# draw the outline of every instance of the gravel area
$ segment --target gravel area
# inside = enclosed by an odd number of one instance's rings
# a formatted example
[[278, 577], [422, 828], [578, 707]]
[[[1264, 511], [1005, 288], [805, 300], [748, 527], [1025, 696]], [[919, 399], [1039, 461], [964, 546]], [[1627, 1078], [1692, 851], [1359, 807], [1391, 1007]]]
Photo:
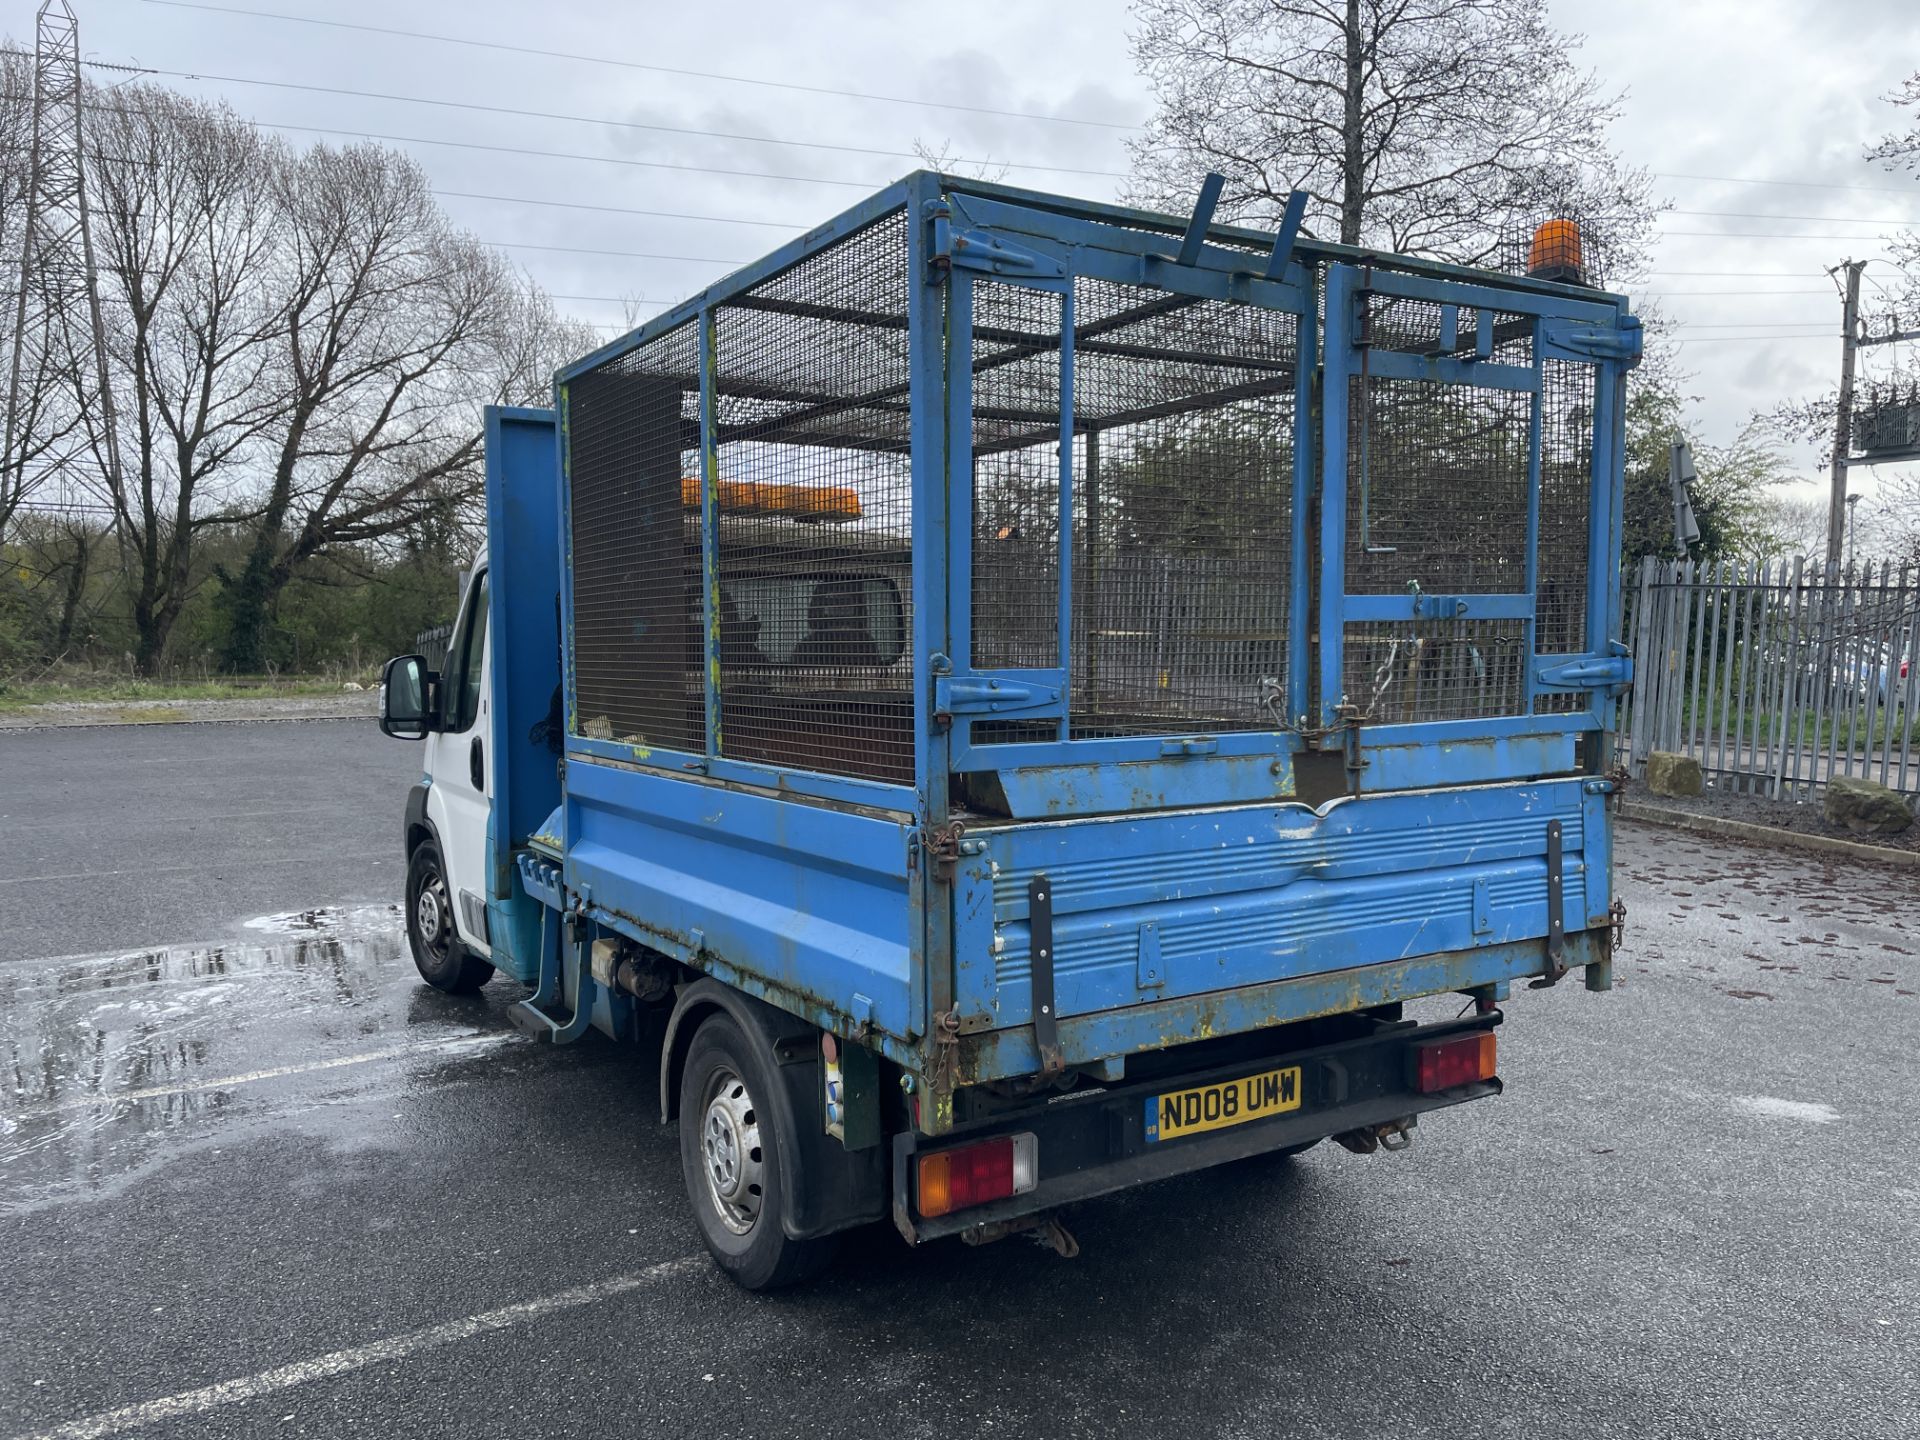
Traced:
[[207, 700], [152, 700], [53, 702], [18, 711], [0, 713], [0, 729], [36, 729], [57, 727], [373, 717], [377, 712], [378, 690], [371, 689], [329, 695], [249, 697]]
[[1825, 820], [1821, 800], [1788, 801], [1709, 788], [1699, 797], [1656, 796], [1637, 783], [1627, 791], [1627, 798], [1636, 804], [1715, 819], [1738, 821], [1801, 834], [1816, 835], [1920, 854], [1920, 821], [1895, 836], [1862, 836]]

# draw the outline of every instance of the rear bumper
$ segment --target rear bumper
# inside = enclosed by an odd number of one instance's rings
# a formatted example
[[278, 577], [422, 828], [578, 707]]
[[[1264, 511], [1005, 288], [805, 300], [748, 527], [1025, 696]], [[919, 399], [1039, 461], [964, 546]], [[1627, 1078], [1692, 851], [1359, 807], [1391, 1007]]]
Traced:
[[[1375, 1035], [1206, 1071], [1091, 1092], [1063, 1094], [1043, 1105], [956, 1130], [934, 1142], [910, 1132], [895, 1136], [892, 1160], [892, 1212], [898, 1230], [915, 1243], [1014, 1219], [1134, 1186], [1495, 1095], [1503, 1088], [1496, 1078], [1426, 1095], [1414, 1091], [1408, 1050], [1412, 1042], [1493, 1029], [1503, 1019], [1498, 1012], [1438, 1024], [1385, 1023]], [[914, 1156], [921, 1150], [942, 1149], [993, 1136], [1031, 1131], [1038, 1139], [1038, 1184], [1029, 1193], [932, 1219], [919, 1215], [914, 1204]], [[1298, 1110], [1184, 1138], [1155, 1141], [1147, 1135], [1146, 1103], [1154, 1097], [1279, 1066], [1299, 1066], [1302, 1102]]]

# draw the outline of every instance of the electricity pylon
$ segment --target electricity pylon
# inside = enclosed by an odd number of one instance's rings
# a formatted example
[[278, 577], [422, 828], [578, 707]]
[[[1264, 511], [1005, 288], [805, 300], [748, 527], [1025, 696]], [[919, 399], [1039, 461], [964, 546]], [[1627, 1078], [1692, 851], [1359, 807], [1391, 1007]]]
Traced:
[[[78, 22], [68, 0], [45, 0], [37, 12], [29, 169], [8, 380], [4, 443], [0, 458], [11, 473], [0, 472], [0, 494], [19, 500], [46, 478], [60, 478], [57, 508], [75, 507], [74, 483], [113, 508], [117, 525], [121, 492], [118, 435], [110, 386], [86, 180]], [[72, 391], [78, 443], [36, 451], [27, 429], [41, 417], [36, 397], [26, 392], [48, 373], [61, 376]], [[83, 464], [75, 475], [72, 463], [86, 447], [87, 437], [99, 437], [96, 451], [105, 464], [104, 489]], [[25, 471], [30, 454], [41, 474], [30, 480]]]

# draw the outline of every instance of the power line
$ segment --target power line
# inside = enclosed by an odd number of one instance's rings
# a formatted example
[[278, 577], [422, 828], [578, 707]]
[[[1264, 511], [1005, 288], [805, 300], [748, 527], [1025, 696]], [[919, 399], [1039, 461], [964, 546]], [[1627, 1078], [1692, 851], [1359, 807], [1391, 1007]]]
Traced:
[[804, 93], [924, 108], [1120, 131], [1138, 131], [1138, 125], [936, 101], [920, 97], [904, 97], [666, 66], [600, 55], [581, 54], [486, 40], [385, 27], [322, 18], [203, 3], [192, 0], [142, 0], [148, 4], [304, 24], [585, 63], [727, 83], [737, 83]]
[[1793, 240], [1843, 240], [1857, 243], [1875, 238], [1859, 234], [1760, 232], [1717, 231], [1707, 232], [1666, 230], [1663, 235], [1671, 237], [1706, 238], [1722, 240], [1746, 239]]
[[[739, 170], [619, 157], [495, 145], [483, 143], [386, 134], [369, 131], [304, 125], [255, 119], [254, 123], [265, 128], [335, 136], [357, 137], [400, 144], [422, 144], [542, 158], [554, 158], [692, 173], [712, 174], [740, 178], [767, 179], [865, 189], [877, 188], [873, 182], [835, 179], [828, 177]], [[1775, 212], [1743, 212], [1712, 210], [1674, 210], [1667, 213], [1704, 217], [1825, 220], [1837, 223], [1906, 225], [1920, 223], [1920, 219], [1889, 219], [1786, 215]], [[1870, 237], [1855, 235], [1796, 232], [1680, 231], [1666, 230], [1665, 235], [1681, 238], [1818, 240], [1857, 240]], [[196, 78], [200, 72], [161, 71], [143, 67], [86, 61], [90, 68]], [[1118, 172], [1069, 169], [1065, 167], [1017, 166], [1008, 161], [1010, 168], [1030, 168], [1113, 178], [1125, 178]], [[181, 8], [224, 9], [229, 7], [188, 4], [186, 0], [143, 0], [143, 3], [173, 5]], [[906, 158], [911, 152], [879, 150], [860, 151], [850, 147], [823, 146], [816, 147], [850, 150], [859, 153]], [[239, 79], [238, 83], [278, 85], [284, 88], [324, 90], [328, 88], [298, 85], [288, 82], [256, 81]], [[765, 137], [728, 136], [718, 132], [685, 131], [676, 133], [707, 134], [736, 139], [759, 140]], [[424, 100], [418, 103], [442, 105], [458, 105], [462, 103]], [[373, 93], [341, 90], [329, 93], [368, 95]], [[538, 115], [546, 112], [508, 111], [502, 113]], [[235, 10], [231, 13], [263, 15], [267, 13]], [[406, 96], [377, 96], [373, 98], [414, 99]], [[627, 122], [597, 120], [590, 123], [622, 124]], [[520, 203], [560, 204], [564, 202], [525, 201]], [[499, 109], [503, 107], [472, 106], [462, 108]], [[345, 23], [314, 20], [316, 24]], [[307, 17], [268, 17], [303, 20]], [[1835, 188], [1891, 188], [1887, 187], [1840, 187]], [[771, 141], [770, 143], [808, 143], [802, 142]], [[1739, 177], [1690, 177], [1736, 179]], [[1800, 182], [1757, 182], [1753, 183], [1800, 183]], [[226, 77], [206, 76], [202, 78], [220, 79]], [[737, 221], [729, 223], [763, 223]], [[671, 127], [643, 127], [665, 129]], [[576, 119], [584, 117], [558, 117]]]
[[1650, 173], [1659, 178], [1665, 178], [1760, 185], [1830, 189], [1913, 195], [1913, 187], [1880, 186], [1752, 177], [1744, 177], [1655, 171]]
[[1646, 274], [1671, 277], [1706, 278], [1791, 278], [1800, 279], [1811, 278], [1809, 272], [1802, 271], [1790, 272], [1725, 271], [1717, 272], [1650, 270]]
[[1831, 332], [1822, 333], [1749, 335], [1730, 336], [1678, 337], [1678, 344], [1737, 343], [1798, 339], [1805, 340], [1830, 340], [1836, 338]]
[[556, 300], [663, 305], [678, 303], [644, 296], [617, 296], [574, 294], [564, 294], [543, 291], [547, 298]]
[[1692, 216], [1722, 216], [1734, 218], [1755, 218], [1777, 220], [1825, 221], [1844, 223], [1870, 224], [1920, 225], [1920, 217], [1863, 218], [1826, 214], [1796, 214], [1777, 212], [1744, 212], [1721, 210], [1696, 210], [1671, 208], [1662, 213]]
[[1822, 289], [1767, 289], [1763, 290], [1696, 290], [1662, 291], [1650, 290], [1638, 292], [1644, 296], [1662, 298], [1677, 297], [1713, 297], [1717, 296], [1740, 297], [1820, 295], [1829, 293]]
[[1763, 322], [1714, 322], [1680, 323], [1662, 327], [1671, 330], [1723, 330], [1778, 329], [1783, 327], [1799, 330], [1816, 330], [1830, 334], [1835, 333], [1830, 323], [1813, 321], [1801, 322], [1783, 319], [1776, 319]]
[[[863, 180], [846, 180], [824, 177], [740, 170], [618, 157], [543, 150], [466, 141], [457, 141], [386, 134], [366, 130], [344, 129], [255, 120], [251, 123], [267, 128], [337, 136], [355, 137], [398, 144], [420, 144], [532, 157], [576, 160], [630, 167], [824, 185], [871, 191], [886, 183]], [[177, 0], [144, 0], [144, 3], [177, 3]]]
[[456, 198], [661, 218], [668, 218], [794, 230], [804, 228], [808, 222], [790, 222], [692, 214], [688, 213], [560, 201], [528, 197], [490, 195], [437, 189], [431, 192], [439, 197]]
[[[572, 152], [554, 151], [467, 141], [458, 141], [378, 133], [367, 130], [312, 126], [250, 118], [247, 123], [259, 129], [285, 130], [405, 144], [430, 145], [540, 158], [576, 160], [631, 167], [825, 185], [871, 191], [886, 183], [825, 177], [741, 170]], [[126, 113], [128, 106], [94, 101], [84, 107], [91, 110]], [[82, 62], [90, 66], [117, 70], [133, 68], [96, 62]], [[172, 3], [172, 0], [149, 0], [149, 3]], [[139, 160], [128, 160], [124, 163], [145, 164]]]
[[[687, 136], [819, 150], [874, 157], [917, 159], [916, 151], [876, 148], [674, 126], [597, 116], [587, 116], [340, 87], [199, 72], [143, 67], [110, 67], [134, 70], [138, 73], [171, 78], [253, 86], [480, 112], [522, 118], [533, 118]], [[1117, 179], [1128, 178], [1126, 173], [1076, 167], [954, 157], [953, 164], [998, 165], [1006, 168]]]
[[533, 250], [671, 261], [716, 265], [736, 265], [748, 262], [733, 259], [622, 250], [554, 245], [529, 242], [516, 242], [481, 239], [478, 243], [497, 248], [512, 248]]

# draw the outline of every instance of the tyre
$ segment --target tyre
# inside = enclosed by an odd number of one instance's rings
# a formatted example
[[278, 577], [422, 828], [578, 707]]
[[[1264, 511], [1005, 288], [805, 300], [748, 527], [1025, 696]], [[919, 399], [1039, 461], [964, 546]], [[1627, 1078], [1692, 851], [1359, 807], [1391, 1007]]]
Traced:
[[741, 1286], [752, 1291], [771, 1290], [799, 1282], [820, 1272], [832, 1260], [838, 1237], [797, 1240], [785, 1235], [781, 1220], [787, 1175], [786, 1158], [796, 1149], [797, 1137], [783, 1133], [782, 1107], [769, 1103], [778, 1080], [768, 1057], [731, 1017], [721, 1014], [706, 1019], [692, 1039], [682, 1073], [679, 1114], [680, 1144], [687, 1192], [704, 1241], [715, 1261]]
[[426, 983], [444, 992], [461, 994], [474, 993], [494, 975], [494, 966], [469, 952], [456, 933], [450, 890], [446, 881], [443, 862], [436, 845], [429, 841], [416, 846], [410, 857], [406, 884], [406, 910], [409, 945], [416, 967]]

